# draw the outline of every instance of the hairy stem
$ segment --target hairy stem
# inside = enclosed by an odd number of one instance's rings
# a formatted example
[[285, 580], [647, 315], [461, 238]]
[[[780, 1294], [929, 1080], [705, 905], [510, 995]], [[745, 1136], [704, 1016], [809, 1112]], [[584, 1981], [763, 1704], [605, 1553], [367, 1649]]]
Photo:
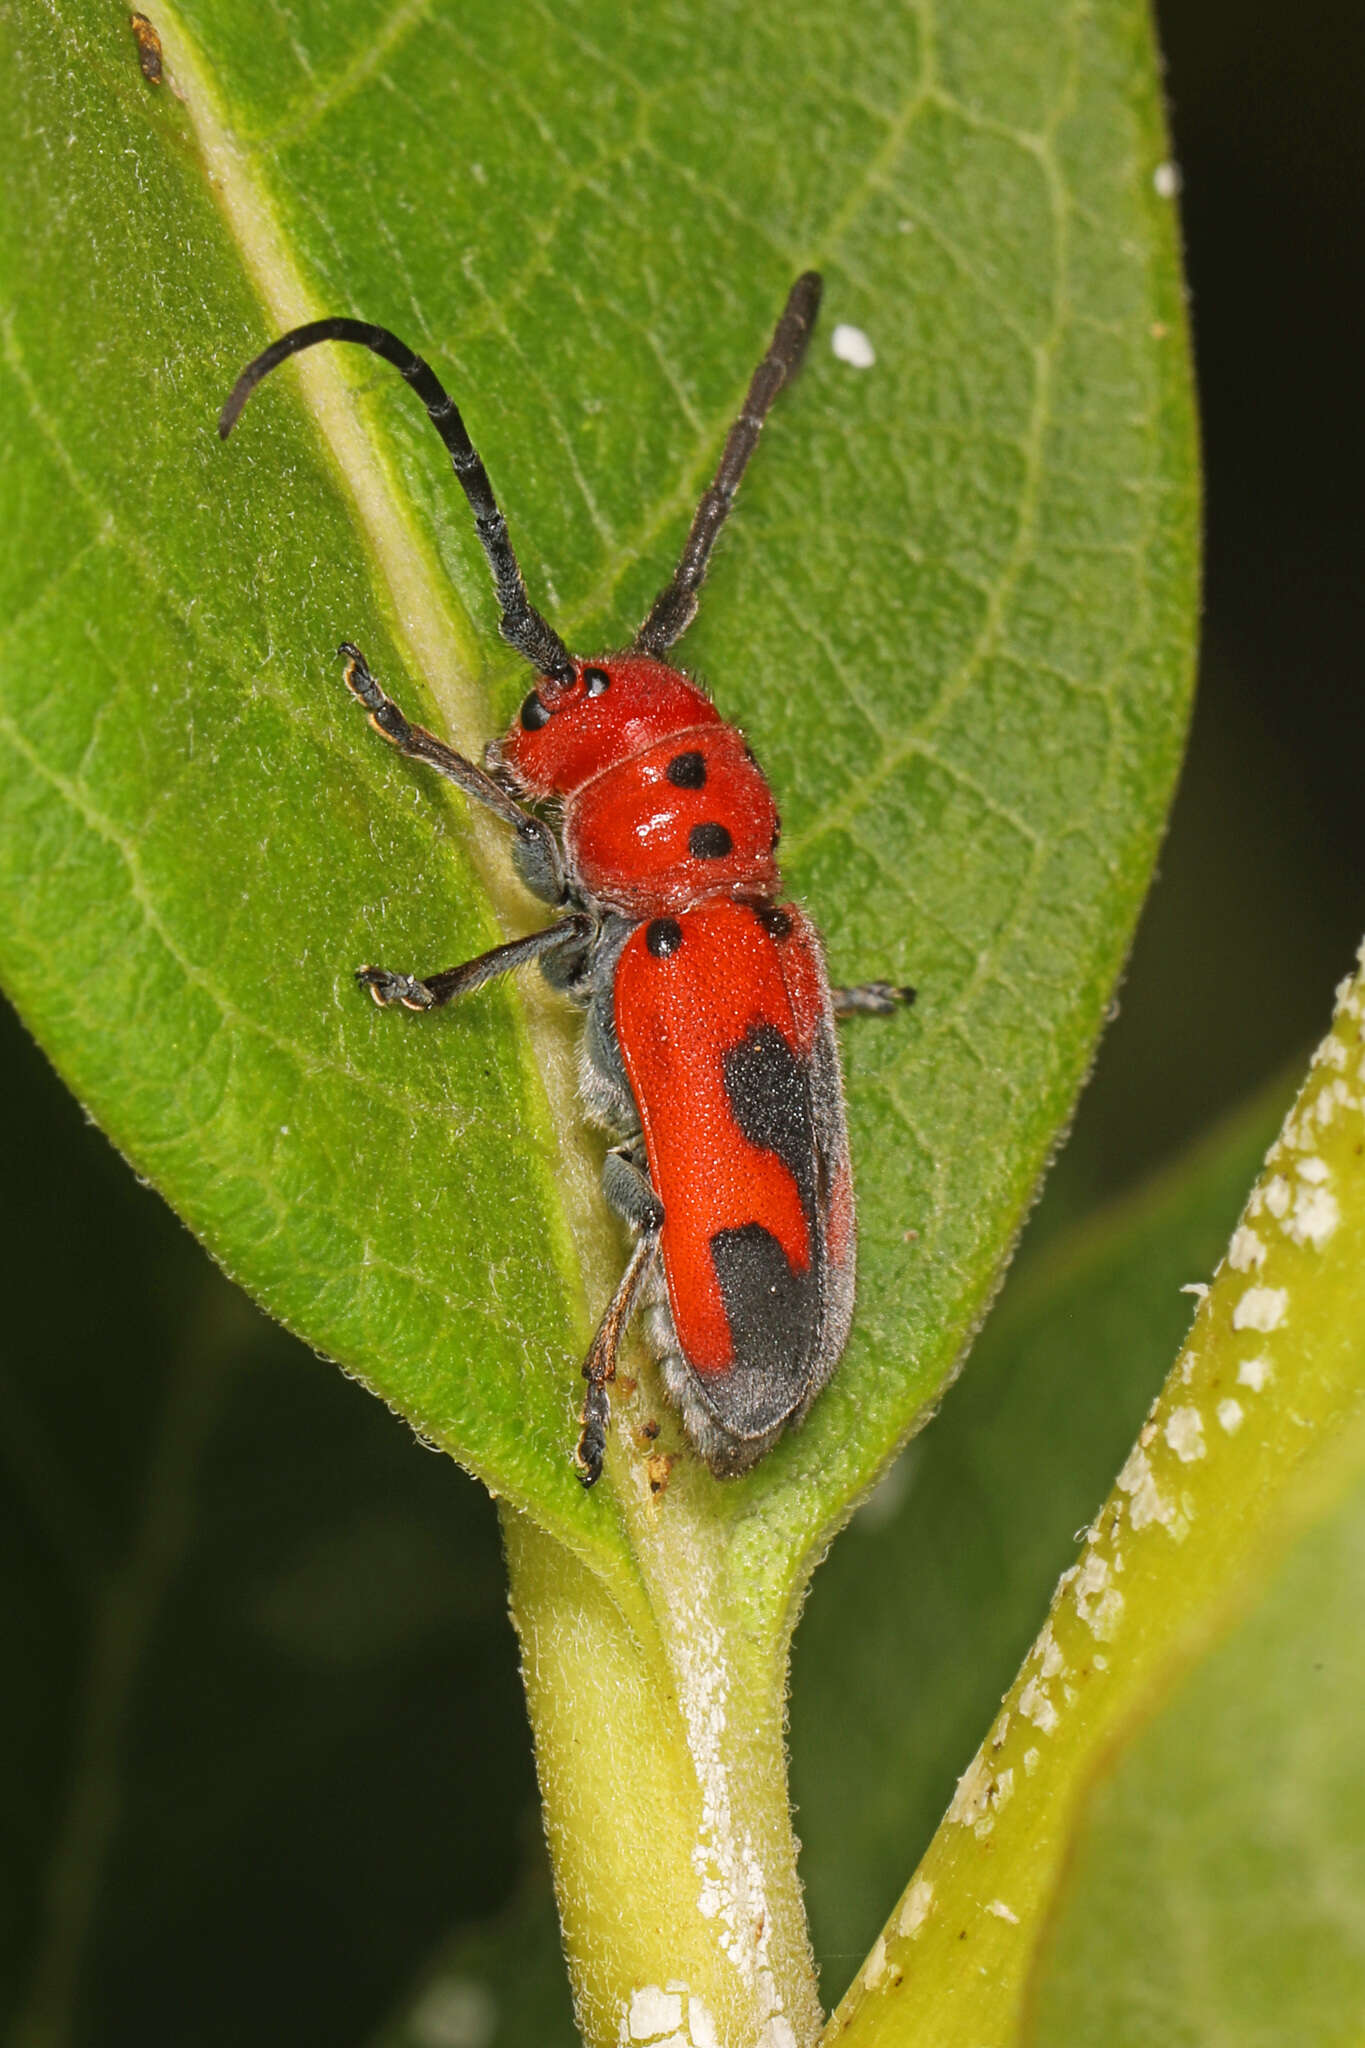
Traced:
[[598, 1578], [518, 1512], [503, 1514], [512, 1590], [564, 1936], [580, 2029], [589, 2044], [676, 2040], [705, 2048], [796, 2048], [817, 2038], [820, 2016], [798, 1880], [787, 1790], [784, 1734], [785, 1653], [754, 1642], [726, 1595], [722, 1534], [707, 1527], [702, 1500], [712, 1482], [699, 1472], [658, 1509], [673, 1512], [667, 1552], [674, 1568], [654, 1581], [658, 1633], [646, 1642], [633, 1632]]

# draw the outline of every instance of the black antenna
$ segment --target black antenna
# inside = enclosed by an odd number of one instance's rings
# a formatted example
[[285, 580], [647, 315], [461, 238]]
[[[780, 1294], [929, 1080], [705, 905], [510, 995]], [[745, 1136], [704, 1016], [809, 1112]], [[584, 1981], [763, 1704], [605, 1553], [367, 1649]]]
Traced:
[[503, 516], [497, 504], [487, 472], [470, 439], [459, 411], [428, 364], [387, 329], [345, 317], [333, 317], [302, 325], [281, 336], [244, 369], [223, 408], [218, 421], [219, 435], [226, 440], [256, 385], [284, 360], [321, 342], [340, 341], [363, 346], [394, 366], [417, 393], [449, 454], [458, 481], [473, 512], [478, 536], [488, 559], [501, 612], [500, 630], [504, 638], [543, 675], [565, 685], [575, 680], [576, 668], [563, 642], [531, 604]]
[[754, 374], [743, 407], [726, 440], [715, 479], [701, 499], [673, 578], [660, 594], [634, 640], [635, 649], [660, 657], [683, 634], [695, 615], [712, 548], [725, 521], [771, 406], [802, 360], [818, 312], [822, 291], [822, 276], [812, 271], [801, 274], [793, 285], [768, 350]]

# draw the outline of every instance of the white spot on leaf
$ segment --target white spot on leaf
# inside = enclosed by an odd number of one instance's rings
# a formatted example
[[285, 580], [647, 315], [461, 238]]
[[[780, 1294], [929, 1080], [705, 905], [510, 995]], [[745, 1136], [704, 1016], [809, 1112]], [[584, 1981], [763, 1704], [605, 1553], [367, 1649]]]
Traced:
[[834, 327], [831, 338], [831, 347], [836, 357], [852, 367], [863, 370], [870, 369], [876, 362], [875, 348], [864, 330], [851, 324], [841, 323]]

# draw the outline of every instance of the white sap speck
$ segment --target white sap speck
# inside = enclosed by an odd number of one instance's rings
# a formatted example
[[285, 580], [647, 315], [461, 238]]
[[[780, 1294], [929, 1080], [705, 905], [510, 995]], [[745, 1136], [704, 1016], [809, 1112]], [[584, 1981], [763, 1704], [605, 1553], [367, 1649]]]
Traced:
[[1182, 1294], [1193, 1296], [1202, 1303], [1209, 1293], [1209, 1287], [1207, 1283], [1196, 1283], [1184, 1283], [1179, 1290]]
[[1024, 1753], [1024, 1768], [1027, 1776], [1032, 1776], [1041, 1761], [1041, 1752], [1036, 1748], [1032, 1747]]
[[692, 2041], [692, 2048], [716, 2048], [716, 2025], [706, 1999], [688, 1999], [688, 2035]]
[[995, 1916], [1013, 1925], [1020, 1925], [1018, 1915], [1003, 1901], [998, 1898], [989, 1902], [986, 1910]]
[[1234, 1435], [1241, 1426], [1244, 1419], [1244, 1411], [1238, 1400], [1228, 1397], [1219, 1402], [1216, 1410], [1219, 1424], [1227, 1434]]
[[1320, 1157], [1311, 1156], [1298, 1162], [1295, 1169], [1299, 1177], [1306, 1181], [1317, 1184], [1325, 1183], [1330, 1177], [1330, 1168]]
[[1143, 1449], [1139, 1445], [1130, 1455], [1117, 1478], [1117, 1487], [1130, 1496], [1129, 1520], [1135, 1532], [1153, 1521], [1164, 1520], [1168, 1510], [1157, 1489], [1151, 1467]]
[[[1112, 1640], [1120, 1626], [1124, 1609], [1124, 1597], [1118, 1589], [1111, 1587], [1096, 1602], [1092, 1611], [1086, 1618], [1093, 1633], [1099, 1640]], [[1096, 1654], [1093, 1662], [1101, 1668], [1107, 1668], [1105, 1660]]]
[[1232, 1237], [1227, 1257], [1229, 1266], [1235, 1271], [1242, 1272], [1258, 1269], [1264, 1261], [1266, 1254], [1265, 1246], [1257, 1231], [1243, 1224], [1237, 1228]]
[[778, 2014], [770, 2018], [759, 2035], [756, 2048], [797, 2048], [796, 2036], [789, 2020], [784, 2015]]
[[879, 1936], [873, 1946], [863, 1973], [863, 1988], [868, 1991], [875, 1990], [887, 1974], [889, 1967], [885, 1939]]
[[1167, 200], [1175, 198], [1181, 190], [1181, 177], [1179, 169], [1174, 163], [1167, 161], [1158, 165], [1153, 172], [1153, 188], [1159, 197]]
[[646, 1986], [632, 1993], [629, 2011], [629, 2033], [632, 2041], [646, 2042], [680, 2027], [682, 2020], [682, 2000], [678, 1994], [665, 1991], [656, 1986]]
[[691, 1996], [688, 2005], [688, 2034], [693, 2048], [718, 2048], [718, 2037], [714, 2018], [705, 2002], [697, 1996]]
[[1290, 1183], [1281, 1175], [1276, 1174], [1267, 1185], [1264, 1192], [1265, 1205], [1276, 1219], [1281, 1219], [1288, 1213], [1291, 1197]]
[[972, 1825], [985, 1815], [989, 1804], [992, 1782], [990, 1767], [979, 1754], [961, 1775], [946, 1816], [947, 1820], [963, 1825]]
[[[1100, 1617], [1108, 1605], [1106, 1600], [1100, 1598], [1109, 1578], [1110, 1568], [1107, 1560], [1093, 1549], [1087, 1555], [1082, 1565], [1074, 1569], [1074, 1592], [1076, 1609], [1081, 1620], [1097, 1634], [1108, 1634], [1107, 1626], [1102, 1627]], [[1122, 1606], [1121, 1596], [1115, 1596], [1120, 1610]]]
[[1011, 1767], [998, 1773], [995, 1784], [995, 1804], [998, 1809], [1003, 1807], [1012, 1798], [1015, 1782], [1015, 1773]]
[[1292, 1216], [1284, 1226], [1289, 1236], [1300, 1244], [1311, 1243], [1315, 1250], [1321, 1250], [1335, 1231], [1340, 1220], [1339, 1206], [1334, 1195], [1324, 1187], [1310, 1186], [1300, 1190], [1296, 1199]]
[[1197, 1408], [1183, 1405], [1172, 1412], [1166, 1424], [1165, 1435], [1167, 1443], [1181, 1462], [1194, 1462], [1206, 1454], [1203, 1432], [1203, 1420]]
[[1041, 1650], [1040, 1674], [1045, 1679], [1050, 1679], [1058, 1675], [1064, 1668], [1065, 1659], [1052, 1631], [1050, 1623], [1045, 1625], [1039, 1636], [1037, 1645]]
[[1272, 1376], [1273, 1369], [1269, 1360], [1263, 1357], [1256, 1357], [1242, 1362], [1239, 1367], [1237, 1376], [1238, 1382], [1254, 1392], [1260, 1392]]
[[1058, 1713], [1039, 1681], [1035, 1678], [1030, 1680], [1023, 1689], [1019, 1701], [1019, 1711], [1043, 1732], [1051, 1732], [1058, 1724]]
[[864, 370], [871, 368], [876, 360], [875, 350], [870, 339], [864, 330], [851, 324], [841, 323], [834, 327], [831, 338], [831, 347], [836, 357], [852, 367]]
[[1288, 1289], [1253, 1287], [1246, 1290], [1233, 1310], [1232, 1325], [1235, 1330], [1252, 1329], [1264, 1333], [1277, 1329], [1283, 1322], [1288, 1303]]
[[918, 1934], [928, 1917], [933, 1905], [934, 1891], [932, 1883], [923, 1879], [917, 1879], [910, 1887], [901, 1908], [897, 1923], [897, 1931], [902, 1937], [911, 1938]]

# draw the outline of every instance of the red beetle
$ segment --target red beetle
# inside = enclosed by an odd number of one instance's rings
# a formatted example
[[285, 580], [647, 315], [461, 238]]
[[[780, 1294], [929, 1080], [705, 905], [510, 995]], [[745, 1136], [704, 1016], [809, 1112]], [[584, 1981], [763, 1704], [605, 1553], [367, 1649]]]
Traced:
[[[575, 658], [530, 603], [501, 511], [457, 409], [428, 365], [387, 330], [346, 318], [323, 319], [287, 332], [243, 371], [218, 421], [225, 439], [257, 383], [287, 357], [325, 340], [360, 344], [394, 365], [416, 391], [447, 448], [493, 573], [504, 637], [538, 673], [512, 728], [481, 769], [408, 720], [377, 683], [358, 648], [344, 643], [345, 679], [383, 737], [447, 778], [514, 828], [514, 865], [533, 894], [567, 913], [545, 929], [425, 979], [366, 966], [356, 976], [377, 1002], [429, 1011], [530, 960], [586, 1011], [581, 1087], [591, 1112], [625, 1140], [606, 1155], [604, 1195], [636, 1233], [635, 1247], [591, 1345], [576, 1462], [585, 1485], [600, 1477], [617, 1351], [634, 1309], [644, 1300], [665, 1381], [693, 1445], [717, 1476], [745, 1472], [808, 1408], [833, 1371], [847, 1339], [854, 1293], [854, 1210], [834, 1017], [852, 1012], [888, 1013], [914, 993], [882, 982], [830, 990], [817, 934], [797, 905], [779, 903], [778, 810], [742, 733], [723, 721], [705, 691], [662, 658], [694, 617], [707, 562], [772, 403], [801, 360], [819, 307], [821, 278], [799, 277], [695, 516], [676, 571], [626, 652]], [[528, 803], [560, 811], [557, 833]]]

